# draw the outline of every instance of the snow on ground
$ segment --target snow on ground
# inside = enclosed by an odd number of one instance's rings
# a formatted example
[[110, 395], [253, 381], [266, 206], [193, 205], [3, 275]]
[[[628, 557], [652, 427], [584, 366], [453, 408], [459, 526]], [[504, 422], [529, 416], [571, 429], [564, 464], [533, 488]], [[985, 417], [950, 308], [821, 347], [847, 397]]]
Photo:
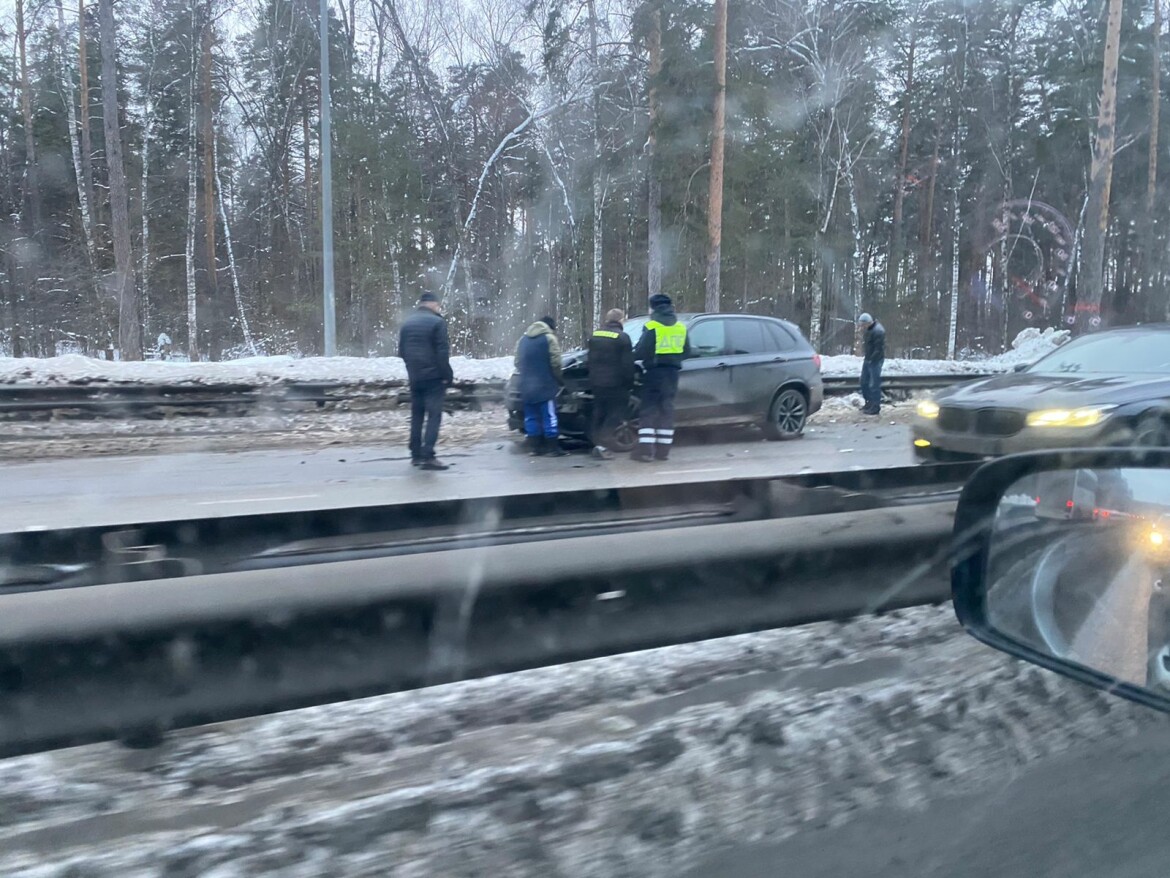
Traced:
[[[199, 363], [160, 361], [106, 361], [79, 355], [68, 355], [54, 358], [0, 358], [0, 384], [52, 385], [102, 383], [223, 385], [230, 384], [268, 385], [295, 382], [335, 382], [351, 384], [405, 382], [406, 372], [402, 359], [343, 357], [324, 358], [260, 357], [213, 363]], [[480, 382], [505, 379], [511, 374], [513, 362], [511, 356], [479, 360], [454, 356], [452, 364], [457, 382]]]
[[[978, 374], [1009, 371], [1017, 365], [1031, 363], [1068, 341], [1071, 334], [1066, 330], [1028, 328], [1021, 332], [1013, 342], [1012, 350], [990, 358], [960, 361], [948, 360], [887, 359], [883, 371], [883, 376], [953, 374]], [[862, 358], [857, 356], [843, 355], [822, 358], [822, 373], [829, 377], [860, 375]]]
[[[104, 383], [127, 384], [187, 384], [208, 385], [243, 384], [263, 386], [295, 382], [334, 382], [352, 384], [404, 382], [406, 373], [402, 359], [342, 357], [325, 358], [261, 357], [214, 363], [155, 361], [137, 362], [107, 361], [74, 354], [52, 358], [0, 358], [0, 384], [49, 385]], [[1026, 329], [1016, 337], [1011, 351], [989, 359], [964, 361], [888, 359], [883, 373], [888, 376], [922, 374], [952, 374], [1008, 371], [1017, 364], [1032, 362], [1068, 340], [1069, 331]], [[512, 357], [481, 359], [454, 357], [451, 362], [458, 382], [505, 381], [512, 371]], [[850, 376], [860, 374], [861, 358], [854, 356], [824, 357], [822, 369], [826, 376]]]

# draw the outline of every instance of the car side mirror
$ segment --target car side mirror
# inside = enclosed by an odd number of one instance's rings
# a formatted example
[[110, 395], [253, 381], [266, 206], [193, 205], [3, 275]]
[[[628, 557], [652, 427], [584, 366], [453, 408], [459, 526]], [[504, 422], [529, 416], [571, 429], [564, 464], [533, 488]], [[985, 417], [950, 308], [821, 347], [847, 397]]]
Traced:
[[1014, 373], [1018, 373], [1023, 372], [1027, 369], [1030, 364], [1025, 363], [1021, 363], [1015, 365], [1012, 370]]
[[957, 512], [953, 548], [952, 589], [957, 619], [977, 639], [1020, 658], [1165, 712], [1170, 712], [1170, 450], [1115, 449], [1018, 455], [997, 460], [980, 469], [964, 489]]

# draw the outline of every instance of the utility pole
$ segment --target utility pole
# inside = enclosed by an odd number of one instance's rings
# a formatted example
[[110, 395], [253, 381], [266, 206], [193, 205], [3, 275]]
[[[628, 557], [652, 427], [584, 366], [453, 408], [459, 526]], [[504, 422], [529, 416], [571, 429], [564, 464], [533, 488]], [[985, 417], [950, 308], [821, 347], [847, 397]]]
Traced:
[[705, 307], [707, 311], [715, 312], [720, 310], [721, 294], [721, 254], [725, 127], [728, 0], [715, 0], [714, 52], [715, 92], [709, 185], [708, 214], [708, 238]]
[[321, 157], [320, 161], [321, 181], [322, 261], [324, 319], [324, 355], [328, 357], [336, 356], [336, 326], [334, 273], [331, 155], [331, 109], [328, 22], [329, 0], [320, 0], [319, 24], [320, 34], [320, 47]]

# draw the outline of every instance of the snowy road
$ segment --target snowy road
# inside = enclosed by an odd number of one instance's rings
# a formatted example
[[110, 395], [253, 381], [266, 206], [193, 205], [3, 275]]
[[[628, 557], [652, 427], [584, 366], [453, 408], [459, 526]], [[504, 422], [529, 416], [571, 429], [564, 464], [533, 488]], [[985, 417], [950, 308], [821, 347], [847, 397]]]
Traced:
[[648, 466], [623, 459], [602, 463], [578, 453], [562, 459], [534, 459], [510, 453], [511, 441], [494, 441], [452, 450], [444, 456], [454, 467], [447, 473], [421, 472], [410, 468], [405, 447], [340, 445], [322, 450], [270, 450], [224, 453], [201, 452], [161, 455], [69, 459], [0, 464], [5, 501], [0, 509], [0, 531], [380, 504], [426, 499], [451, 499], [557, 490], [643, 485], [665, 480], [681, 482], [807, 472], [903, 466], [913, 463], [908, 427], [882, 419], [862, 424], [828, 423], [811, 428], [803, 439], [787, 443], [763, 442], [756, 431], [729, 432], [707, 442], [702, 436], [683, 439], [669, 462]]

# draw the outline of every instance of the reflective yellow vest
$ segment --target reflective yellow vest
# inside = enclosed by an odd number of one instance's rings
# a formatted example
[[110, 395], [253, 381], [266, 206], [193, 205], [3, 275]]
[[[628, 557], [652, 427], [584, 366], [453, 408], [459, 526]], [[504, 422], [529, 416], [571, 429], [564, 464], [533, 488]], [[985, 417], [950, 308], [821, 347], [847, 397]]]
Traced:
[[620, 337], [620, 333], [606, 330], [596, 330], [593, 334], [594, 337], [602, 337], [606, 338], [617, 339]]
[[655, 355], [682, 355], [684, 351], [687, 331], [685, 326], [681, 321], [669, 326], [652, 319], [645, 324], [645, 329], [654, 329], [656, 337]]

